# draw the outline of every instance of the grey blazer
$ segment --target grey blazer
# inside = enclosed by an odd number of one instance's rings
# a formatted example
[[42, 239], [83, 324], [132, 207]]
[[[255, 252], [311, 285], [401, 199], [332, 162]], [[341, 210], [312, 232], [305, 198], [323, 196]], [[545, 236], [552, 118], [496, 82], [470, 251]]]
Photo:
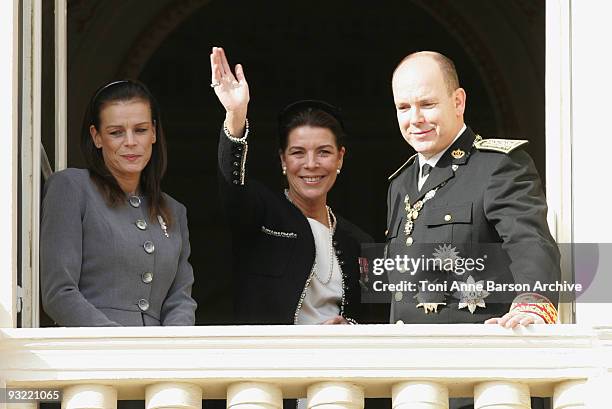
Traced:
[[174, 217], [174, 224], [167, 230], [168, 238], [157, 220], [149, 219], [146, 198], [113, 208], [107, 206], [100, 192], [90, 179], [88, 171], [83, 169], [67, 169], [56, 173], [46, 182], [42, 210], [40, 250], [42, 303], [45, 311], [60, 326], [136, 326], [159, 325], [194, 325], [196, 303], [191, 297], [191, 288], [194, 280], [192, 268], [188, 261], [190, 248], [185, 206], [164, 194]]

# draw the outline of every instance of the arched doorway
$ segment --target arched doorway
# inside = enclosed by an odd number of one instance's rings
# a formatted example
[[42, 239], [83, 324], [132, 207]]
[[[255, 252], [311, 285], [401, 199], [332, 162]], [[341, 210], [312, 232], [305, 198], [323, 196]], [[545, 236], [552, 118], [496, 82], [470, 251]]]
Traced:
[[[209, 86], [208, 53], [212, 45], [224, 45], [232, 62], [244, 64], [252, 95], [249, 115], [253, 129], [249, 158], [249, 175], [281, 189], [282, 183], [276, 151], [275, 114], [289, 101], [305, 98], [324, 99], [342, 107], [349, 131], [348, 150], [344, 171], [331, 196], [332, 207], [380, 240], [385, 228], [386, 177], [412, 153], [397, 129], [390, 87], [390, 74], [400, 58], [413, 51], [425, 49], [439, 50], [455, 60], [463, 87], [468, 91], [467, 123], [483, 136], [526, 138], [532, 140], [530, 151], [543, 175], [544, 161], [544, 1], [479, 1], [462, 3], [460, 9], [456, 2], [390, 1], [375, 5], [344, 0], [296, 2], [204, 1], [167, 1], [153, 2], [159, 13], [151, 13], [139, 23], [140, 31], [129, 35], [121, 56], [114, 56], [112, 65], [88, 61], [98, 83], [122, 75], [136, 76], [149, 85], [161, 103], [169, 142], [170, 165], [164, 189], [187, 206], [191, 231], [192, 257], [196, 279], [194, 295], [199, 302], [198, 324], [231, 323], [232, 282], [230, 268], [229, 238], [217, 195], [216, 145], [223, 112]], [[72, 54], [74, 58], [101, 39], [92, 25]], [[91, 89], [73, 90], [73, 107], [84, 106]], [[118, 30], [134, 16], [117, 13], [112, 23]], [[78, 153], [69, 156], [70, 164], [79, 164]], [[72, 70], [71, 74], [85, 79], [84, 73]], [[69, 118], [72, 124], [80, 122], [80, 116]], [[97, 8], [111, 7], [99, 1]], [[76, 67], [84, 62], [73, 58]]]

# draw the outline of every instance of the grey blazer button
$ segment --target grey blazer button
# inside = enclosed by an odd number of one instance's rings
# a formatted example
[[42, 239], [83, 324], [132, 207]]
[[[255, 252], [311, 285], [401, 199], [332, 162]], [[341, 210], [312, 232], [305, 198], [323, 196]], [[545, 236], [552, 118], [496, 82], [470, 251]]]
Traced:
[[146, 284], [148, 284], [152, 282], [153, 280], [153, 273], [149, 272], [144, 272], [142, 275], [142, 282]]
[[146, 311], [148, 310], [150, 305], [148, 301], [145, 299], [140, 299], [138, 302], [138, 306], [141, 311]]
[[146, 230], [147, 226], [147, 224], [145, 220], [140, 219], [136, 221], [136, 226], [141, 230]]
[[129, 198], [129, 202], [131, 206], [137, 208], [139, 207], [141, 203], [141, 199], [137, 196], [130, 196]]
[[149, 241], [145, 241], [143, 244], [143, 247], [146, 253], [151, 254], [154, 252], [155, 248], [153, 242]]

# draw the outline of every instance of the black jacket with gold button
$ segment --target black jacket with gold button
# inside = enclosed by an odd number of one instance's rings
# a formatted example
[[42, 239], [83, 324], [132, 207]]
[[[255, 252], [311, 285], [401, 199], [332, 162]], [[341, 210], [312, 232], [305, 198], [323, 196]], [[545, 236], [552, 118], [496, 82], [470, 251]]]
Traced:
[[[220, 190], [232, 234], [233, 267], [235, 284], [235, 312], [238, 323], [265, 324], [291, 324], [295, 321], [315, 259], [315, 243], [309, 223], [300, 210], [285, 197], [282, 191], [273, 191], [257, 181], [246, 178], [246, 160], [248, 152], [248, 143], [246, 139], [228, 138], [221, 130], [218, 154], [220, 181]], [[361, 322], [363, 310], [360, 300], [359, 267], [358, 260], [362, 243], [372, 242], [371, 238], [357, 227], [337, 215], [337, 225], [333, 238], [335, 252], [342, 271], [344, 294], [340, 308], [341, 315]]]
[[[522, 144], [516, 141], [490, 140], [481, 141], [468, 127], [439, 160], [419, 192], [417, 185], [419, 166], [416, 154], [391, 176], [387, 204], [388, 208], [387, 257], [405, 256], [425, 260], [464, 258], [478, 259], [485, 268], [481, 269], [472, 264], [471, 269], [447, 270], [432, 262], [429, 267], [402, 272], [394, 271], [389, 274], [391, 284], [406, 281], [415, 282], [416, 292], [405, 291], [392, 294], [391, 322], [402, 321], [406, 323], [458, 323], [481, 322], [489, 318], [505, 314], [510, 307], [512, 292], [491, 292], [485, 297], [479, 297], [485, 302], [471, 311], [465, 306], [460, 308], [461, 295], [451, 283], [468, 282], [469, 276], [476, 282], [482, 280], [502, 284], [514, 283], [527, 284], [532, 288], [536, 281], [553, 282], [560, 276], [559, 253], [546, 222], [547, 207], [540, 179], [530, 156], [518, 147]], [[418, 213], [407, 211], [406, 196], [411, 209], [432, 190], [435, 196], [425, 202]], [[420, 303], [439, 302], [437, 312], [431, 311], [426, 314]], [[421, 282], [436, 283], [441, 286], [425, 288]], [[412, 231], [406, 227], [408, 218], [412, 219]], [[554, 294], [542, 293], [554, 301]]]

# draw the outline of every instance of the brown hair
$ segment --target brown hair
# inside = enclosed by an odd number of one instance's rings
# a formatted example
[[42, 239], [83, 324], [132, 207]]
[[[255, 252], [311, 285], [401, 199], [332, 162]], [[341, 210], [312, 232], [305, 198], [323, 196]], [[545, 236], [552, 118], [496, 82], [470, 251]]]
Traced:
[[140, 191], [149, 200], [149, 215], [152, 220], [161, 215], [168, 226], [172, 225], [173, 218], [161, 190], [161, 181], [166, 170], [167, 162], [166, 142], [159, 112], [159, 107], [154, 97], [145, 85], [135, 80], [121, 80], [108, 83], [97, 90], [90, 101], [83, 120], [81, 140], [81, 149], [92, 180], [101, 192], [109, 206], [114, 207], [125, 203], [126, 197], [115, 178], [105, 164], [101, 149], [96, 147], [90, 133], [90, 126], [93, 125], [98, 131], [100, 127], [100, 113], [110, 103], [138, 100], [149, 103], [152, 121], [155, 127], [157, 141], [153, 144], [151, 157], [141, 174], [139, 185]]
[[345, 131], [342, 119], [338, 108], [323, 101], [313, 100], [302, 100], [293, 103], [284, 108], [279, 115], [278, 123], [279, 125], [279, 149], [284, 152], [287, 146], [288, 140], [288, 136], [292, 130], [301, 126], [305, 126], [325, 128], [330, 130], [334, 136], [337, 149], [344, 146]]

